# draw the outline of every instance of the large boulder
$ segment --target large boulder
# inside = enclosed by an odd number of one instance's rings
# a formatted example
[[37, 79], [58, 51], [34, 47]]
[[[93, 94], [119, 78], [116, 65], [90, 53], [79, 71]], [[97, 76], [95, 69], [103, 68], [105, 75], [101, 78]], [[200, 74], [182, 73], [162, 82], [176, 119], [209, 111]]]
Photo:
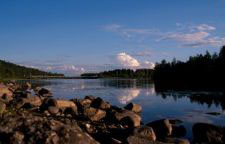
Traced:
[[106, 110], [111, 108], [111, 105], [107, 102], [98, 97], [99, 98], [94, 99], [91, 104], [91, 107], [97, 108], [101, 109]]
[[225, 132], [224, 128], [210, 124], [202, 123], [198, 123], [194, 124], [192, 128], [193, 134], [193, 138], [195, 143], [210, 143], [215, 144], [213, 143], [220, 144], [224, 144], [225, 142]]
[[76, 104], [72, 101], [66, 100], [56, 100], [57, 105], [55, 105], [59, 108], [63, 108], [74, 107], [76, 110], [77, 108]]
[[167, 136], [170, 136], [172, 133], [172, 125], [169, 121], [168, 119], [162, 119], [160, 120], [154, 121], [147, 124], [147, 126], [148, 126], [152, 127], [155, 133], [157, 138], [163, 138]]
[[141, 117], [135, 113], [131, 111], [127, 110], [124, 110], [120, 112], [116, 112], [114, 115], [117, 121], [122, 121], [123, 123], [127, 121], [129, 123], [128, 125], [132, 124], [133, 127], [137, 127], [140, 126], [141, 121]]
[[142, 111], [142, 107], [140, 105], [132, 103], [130, 103], [124, 107], [125, 109], [130, 110], [136, 113], [140, 113]]
[[106, 116], [106, 112], [104, 110], [98, 109], [91, 107], [87, 108], [85, 108], [84, 111], [84, 115], [88, 117], [90, 120], [94, 121], [98, 121], [105, 117]]

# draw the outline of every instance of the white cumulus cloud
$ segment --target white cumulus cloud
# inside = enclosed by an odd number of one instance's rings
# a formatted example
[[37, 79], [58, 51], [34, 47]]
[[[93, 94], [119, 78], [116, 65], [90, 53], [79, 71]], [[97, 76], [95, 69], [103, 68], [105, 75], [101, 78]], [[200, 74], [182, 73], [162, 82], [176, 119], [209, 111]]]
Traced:
[[124, 52], [117, 54], [116, 59], [118, 63], [122, 66], [126, 68], [136, 68], [140, 66], [140, 65], [139, 61], [128, 54], [127, 54]]
[[120, 67], [125, 68], [136, 69], [141, 68], [154, 69], [155, 65], [153, 62], [147, 61], [140, 61], [128, 54], [124, 52], [122, 52], [116, 55], [116, 57], [117, 65], [118, 63]]
[[155, 63], [149, 61], [145, 61], [142, 65], [143, 68], [154, 69], [155, 67]]

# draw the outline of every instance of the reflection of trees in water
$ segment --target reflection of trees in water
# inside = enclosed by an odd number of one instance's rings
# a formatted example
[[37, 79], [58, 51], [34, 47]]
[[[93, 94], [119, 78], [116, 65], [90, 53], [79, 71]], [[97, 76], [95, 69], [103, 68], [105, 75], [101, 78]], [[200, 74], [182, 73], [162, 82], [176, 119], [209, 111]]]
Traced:
[[137, 79], [105, 79], [101, 81], [101, 85], [105, 87], [109, 87], [122, 88], [150, 88], [154, 86], [153, 82], [151, 80], [145, 79], [139, 79], [141, 80]]
[[40, 86], [38, 87], [43, 87], [53, 85], [58, 85], [63, 84], [59, 81], [49, 80], [17, 80], [16, 82], [19, 84], [23, 84], [27, 82], [31, 83], [33, 87]]
[[201, 95], [193, 95], [189, 97], [192, 103], [193, 102], [197, 102], [199, 104], [207, 104], [209, 108], [210, 107], [214, 104], [216, 107], [221, 106], [224, 111], [225, 109], [225, 95], [224, 93], [222, 94], [215, 94], [203, 95], [199, 96]]
[[176, 101], [176, 100], [184, 97], [188, 97], [190, 99], [191, 103], [197, 103], [202, 105], [206, 103], [209, 108], [213, 105], [215, 105], [217, 107], [221, 106], [224, 111], [225, 109], [225, 93], [223, 92], [200, 92], [186, 91], [175, 91], [169, 90], [171, 91], [166, 90], [168, 91], [156, 91], [157, 95], [158, 95], [165, 99], [169, 97], [173, 97], [174, 100]]

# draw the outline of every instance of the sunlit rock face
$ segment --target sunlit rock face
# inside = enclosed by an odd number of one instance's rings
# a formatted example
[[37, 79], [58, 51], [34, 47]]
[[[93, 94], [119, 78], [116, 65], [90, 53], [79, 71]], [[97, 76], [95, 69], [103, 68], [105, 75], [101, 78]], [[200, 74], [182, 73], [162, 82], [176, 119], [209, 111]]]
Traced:
[[139, 96], [141, 92], [141, 91], [142, 90], [138, 89], [134, 88], [136, 89], [124, 89], [121, 93], [119, 97], [118, 95], [118, 99], [121, 104], [127, 104], [135, 98]]

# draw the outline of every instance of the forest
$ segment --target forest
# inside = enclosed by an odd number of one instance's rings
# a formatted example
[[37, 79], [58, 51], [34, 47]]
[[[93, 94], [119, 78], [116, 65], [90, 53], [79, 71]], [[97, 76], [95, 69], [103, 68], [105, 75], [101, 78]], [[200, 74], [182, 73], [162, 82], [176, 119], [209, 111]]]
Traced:
[[29, 76], [65, 76], [62, 74], [48, 72], [45, 72], [37, 69], [31, 68], [29, 68], [15, 64], [6, 61], [0, 60], [0, 79], [19, 79], [17, 78], [26, 79], [31, 77]]
[[129, 69], [115, 69], [117, 70], [103, 71], [105, 72], [95, 73], [85, 73], [80, 76], [85, 77], [92, 77], [109, 78], [147, 78], [151, 79], [153, 75], [153, 71], [155, 70], [151, 69], [139, 69], [135, 70]]
[[223, 46], [220, 51], [219, 53], [210, 54], [207, 50], [205, 54], [199, 54], [195, 56], [192, 56], [185, 62], [180, 61], [175, 59], [174, 58], [172, 62], [167, 62], [166, 60], [162, 60], [161, 63], [156, 64], [156, 65], [153, 78], [156, 84], [160, 85], [160, 87], [164, 86], [168, 87], [173, 86], [187, 88], [193, 87], [212, 88], [220, 88], [224, 87], [225, 73], [225, 46]]

